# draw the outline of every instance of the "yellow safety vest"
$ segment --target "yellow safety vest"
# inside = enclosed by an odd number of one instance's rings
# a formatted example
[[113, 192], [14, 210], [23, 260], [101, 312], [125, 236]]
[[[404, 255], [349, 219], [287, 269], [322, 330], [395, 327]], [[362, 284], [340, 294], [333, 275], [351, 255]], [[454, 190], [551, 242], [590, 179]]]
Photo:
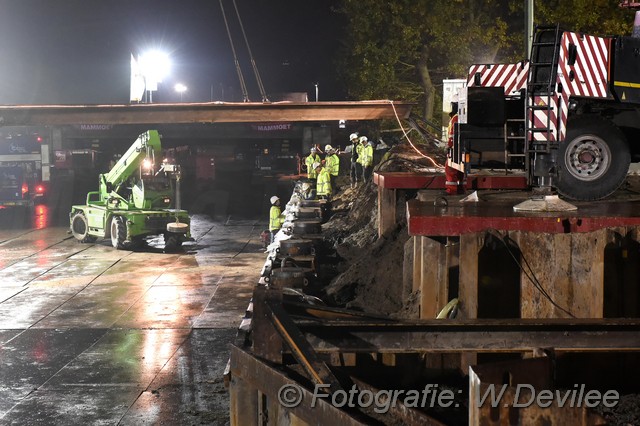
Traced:
[[284, 218], [281, 214], [281, 210], [279, 206], [273, 205], [270, 210], [270, 214], [269, 229], [271, 231], [275, 231], [279, 230], [284, 222]]
[[327, 157], [326, 160], [326, 167], [328, 168], [330, 175], [334, 176], [338, 176], [339, 172], [339, 166], [340, 160], [337, 154], [331, 154], [333, 155]]
[[307, 167], [308, 178], [313, 179], [317, 178], [316, 177], [316, 173], [312, 166], [315, 162], [320, 163], [321, 161], [320, 157], [317, 154], [313, 155], [310, 154], [308, 157], [306, 157], [305, 163]]
[[373, 161], [373, 148], [371, 145], [367, 144], [366, 146], [363, 146], [360, 157], [359, 158], [361, 159], [361, 163], [364, 167], [368, 167], [372, 165]]
[[330, 195], [332, 191], [329, 173], [326, 168], [322, 168], [318, 175], [317, 182], [317, 192], [316, 190], [318, 196], [326, 196]]
[[362, 164], [363, 150], [364, 146], [360, 143], [359, 142], [356, 146], [357, 159], [356, 162]]

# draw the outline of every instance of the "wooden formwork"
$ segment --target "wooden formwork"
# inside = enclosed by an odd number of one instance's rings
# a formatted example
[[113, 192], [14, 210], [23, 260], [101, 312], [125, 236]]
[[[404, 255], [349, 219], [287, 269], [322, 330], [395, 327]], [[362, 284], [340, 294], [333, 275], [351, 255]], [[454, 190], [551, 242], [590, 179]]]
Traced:
[[[638, 243], [638, 226], [607, 228], [585, 233], [570, 233], [556, 234], [525, 231], [490, 231], [469, 233], [452, 237], [413, 236], [411, 240], [412, 254], [412, 289], [420, 292], [420, 318], [428, 319], [434, 318], [453, 296], [460, 300], [460, 318], [478, 318], [478, 292], [482, 285], [482, 277], [478, 273], [480, 252], [487, 247], [487, 239], [494, 239], [494, 244], [509, 241], [516, 256], [520, 273], [517, 281], [509, 284], [518, 286], [520, 294], [519, 318], [565, 318], [571, 315], [577, 318], [604, 318], [605, 266], [605, 257], [610, 246], [620, 244], [621, 239]], [[512, 260], [503, 256], [495, 260], [497, 269], [501, 267], [500, 263]], [[450, 287], [455, 282], [458, 288], [457, 294], [451, 294]], [[540, 287], [548, 294], [549, 298], [544, 296]]]

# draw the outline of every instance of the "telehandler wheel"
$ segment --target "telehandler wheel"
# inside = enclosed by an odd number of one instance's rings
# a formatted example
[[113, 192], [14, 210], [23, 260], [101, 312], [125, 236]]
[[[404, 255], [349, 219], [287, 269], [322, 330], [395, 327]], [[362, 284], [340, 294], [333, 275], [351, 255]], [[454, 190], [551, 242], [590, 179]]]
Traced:
[[125, 249], [126, 247], [125, 243], [127, 231], [126, 230], [126, 225], [123, 218], [120, 216], [114, 216], [111, 221], [111, 225], [110, 230], [112, 246], [117, 249]]
[[624, 181], [628, 172], [630, 161], [630, 151], [625, 137], [619, 128], [609, 121], [598, 116], [585, 115], [569, 119], [567, 126], [568, 130], [566, 140], [559, 146], [557, 162], [559, 174], [556, 186], [560, 194], [572, 199], [585, 201], [602, 199], [613, 193]]
[[182, 245], [182, 241], [179, 234], [166, 233], [164, 234], [165, 244], [165, 251], [168, 252], [172, 252], [178, 250]]
[[88, 234], [89, 230], [87, 218], [83, 212], [80, 211], [75, 213], [72, 217], [71, 222], [71, 230], [73, 235], [79, 242], [84, 243], [91, 243], [96, 241], [97, 237]]

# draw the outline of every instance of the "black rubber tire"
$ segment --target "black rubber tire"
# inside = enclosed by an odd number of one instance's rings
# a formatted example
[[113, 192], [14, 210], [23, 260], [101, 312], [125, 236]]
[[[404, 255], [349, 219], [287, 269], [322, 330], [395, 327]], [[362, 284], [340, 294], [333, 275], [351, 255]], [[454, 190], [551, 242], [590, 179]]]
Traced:
[[602, 199], [612, 194], [624, 181], [628, 172], [631, 159], [627, 141], [623, 133], [611, 122], [598, 116], [579, 116], [569, 120], [567, 126], [568, 130], [566, 140], [559, 146], [557, 162], [559, 174], [556, 184], [556, 188], [561, 195], [574, 200], [586, 201]]
[[112, 246], [117, 249], [125, 249], [126, 247], [125, 243], [127, 231], [126, 230], [126, 225], [123, 218], [120, 216], [113, 216], [111, 223], [110, 231]]
[[172, 252], [176, 251], [182, 246], [182, 242], [181, 237], [179, 234], [166, 233], [164, 234], [165, 246], [165, 252]]
[[88, 234], [89, 230], [88, 221], [85, 215], [82, 211], [78, 211], [72, 216], [71, 223], [71, 230], [73, 235], [79, 242], [84, 243], [91, 243], [96, 241], [97, 237]]
[[145, 239], [142, 237], [134, 237], [131, 242], [127, 244], [127, 248], [131, 250], [138, 250], [144, 247], [146, 243]]

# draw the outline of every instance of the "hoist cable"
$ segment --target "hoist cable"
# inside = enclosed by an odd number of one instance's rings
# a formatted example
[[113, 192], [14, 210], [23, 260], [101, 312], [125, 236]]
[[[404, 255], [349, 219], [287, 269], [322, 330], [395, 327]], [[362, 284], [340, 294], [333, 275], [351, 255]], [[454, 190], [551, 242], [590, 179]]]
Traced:
[[251, 63], [253, 69], [263, 102], [267, 102], [269, 101], [266, 94], [259, 72], [250, 48], [249, 44], [244, 28], [237, 5], [235, 0], [233, 0], [233, 4], [235, 9], [238, 20], [245, 42], [249, 55]]
[[238, 59], [236, 53], [233, 41], [229, 27], [224, 9], [222, 0], [219, 0], [221, 9], [231, 47], [234, 58], [236, 69], [238, 75], [243, 96], [243, 102], [249, 102], [249, 99], [247, 90]]

